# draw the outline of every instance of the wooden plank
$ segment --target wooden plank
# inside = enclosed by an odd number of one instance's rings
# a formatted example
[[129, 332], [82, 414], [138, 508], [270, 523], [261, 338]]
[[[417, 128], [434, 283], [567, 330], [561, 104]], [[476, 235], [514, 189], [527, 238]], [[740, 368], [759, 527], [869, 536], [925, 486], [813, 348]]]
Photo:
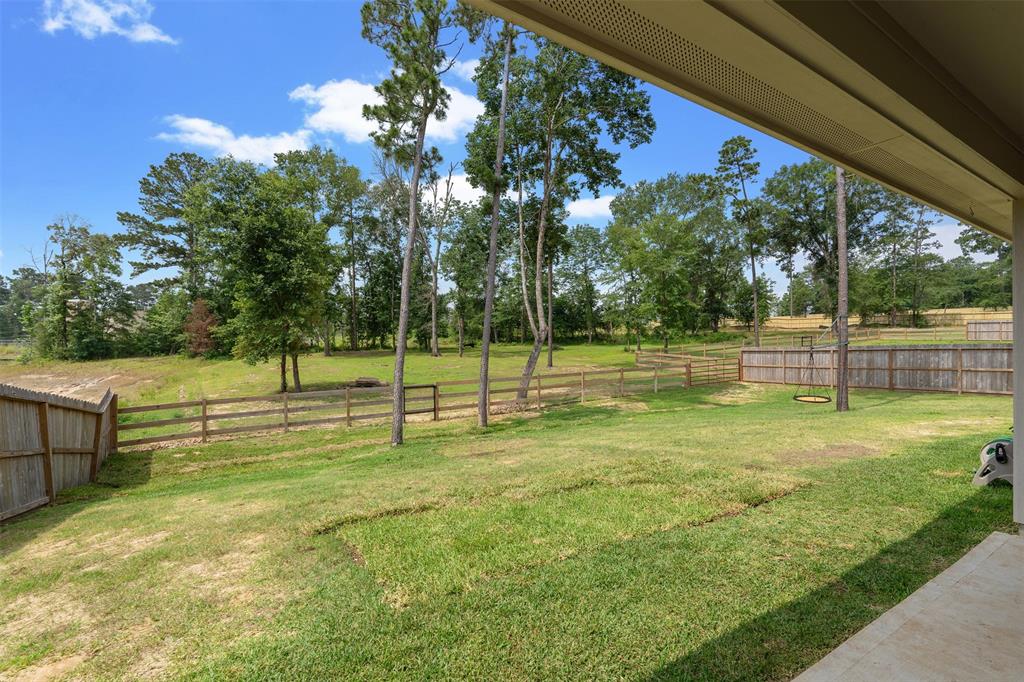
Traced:
[[125, 447], [163, 442], [193, 439], [198, 437], [196, 433], [189, 432], [187, 433], [182, 433], [127, 440], [121, 441], [119, 445]]
[[464, 403], [439, 407], [439, 411], [441, 412], [459, 410], [469, 409], [477, 407], [477, 403]]
[[0, 451], [0, 459], [25, 457], [32, 456], [45, 455], [46, 451], [42, 449], [31, 449], [29, 450], [7, 451]]
[[89, 479], [90, 482], [94, 482], [97, 476], [100, 460], [100, 443], [102, 435], [103, 413], [97, 413], [95, 420], [93, 446], [93, 452], [91, 453]]
[[201, 416], [201, 439], [204, 444], [208, 441], [208, 406], [206, 398], [202, 399]]
[[[173, 418], [143, 422], [132, 422], [119, 425], [119, 429], [123, 431], [135, 430], [180, 424], [197, 422], [202, 420], [201, 416], [185, 417]], [[211, 419], [217, 415], [211, 415]]]
[[39, 403], [37, 407], [38, 413], [39, 435], [43, 456], [44, 484], [47, 500], [52, 504], [55, 494], [53, 463], [51, 448], [49, 428], [49, 403]]
[[[275, 430], [281, 427], [283, 422], [272, 423], [252, 425], [215, 429], [208, 430], [209, 435], [218, 435], [236, 433], [241, 433], [255, 431], [268, 431]], [[195, 437], [193, 433], [187, 437]]]
[[125, 414], [178, 408], [200, 406], [202, 401], [197, 400], [195, 401], [189, 401], [136, 406], [120, 408], [119, 413]]
[[108, 448], [109, 452], [117, 452], [119, 435], [118, 416], [119, 412], [118, 403], [118, 395], [114, 393], [110, 405], [110, 424], [109, 431], [110, 435], [109, 439]]
[[49, 503], [50, 501], [50, 497], [43, 497], [28, 502], [13, 508], [4, 511], [0, 511], [0, 521], [8, 519]]

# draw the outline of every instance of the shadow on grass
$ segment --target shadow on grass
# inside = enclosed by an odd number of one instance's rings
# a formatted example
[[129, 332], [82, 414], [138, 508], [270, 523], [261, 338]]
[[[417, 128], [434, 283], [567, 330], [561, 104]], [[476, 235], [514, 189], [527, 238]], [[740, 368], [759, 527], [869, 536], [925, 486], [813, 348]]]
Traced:
[[830, 583], [798, 599], [748, 622], [654, 672], [648, 680], [774, 680], [789, 679], [813, 664], [961, 557], [995, 530], [1009, 530], [1010, 486], [979, 491], [962, 502], [947, 508], [933, 520], [907, 539], [891, 545]]
[[123, 491], [146, 484], [150, 479], [154, 451], [134, 452], [118, 453], [110, 456], [98, 473], [96, 482], [59, 491], [55, 505], [41, 507], [0, 523], [0, 557], [4, 557], [29, 542], [37, 536], [60, 524], [97, 502], [111, 498]]

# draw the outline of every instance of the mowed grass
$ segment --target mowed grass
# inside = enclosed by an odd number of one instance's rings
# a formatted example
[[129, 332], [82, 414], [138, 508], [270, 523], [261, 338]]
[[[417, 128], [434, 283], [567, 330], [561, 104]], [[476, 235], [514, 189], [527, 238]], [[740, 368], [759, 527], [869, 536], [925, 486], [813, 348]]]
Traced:
[[485, 432], [468, 421], [411, 424], [404, 448], [389, 448], [382, 427], [312, 430], [190, 447], [115, 455], [101, 471], [99, 483], [64, 492], [56, 504], [0, 528], [0, 677], [47, 675], [86, 679], [190, 678], [217, 679], [787, 679], [948, 566], [992, 531], [1011, 528], [1011, 488], [975, 489], [969, 483], [983, 441], [1007, 431], [1012, 403], [1000, 397], [853, 391], [849, 414], [791, 401], [791, 388], [735, 384], [589, 403], [529, 417], [505, 417]]

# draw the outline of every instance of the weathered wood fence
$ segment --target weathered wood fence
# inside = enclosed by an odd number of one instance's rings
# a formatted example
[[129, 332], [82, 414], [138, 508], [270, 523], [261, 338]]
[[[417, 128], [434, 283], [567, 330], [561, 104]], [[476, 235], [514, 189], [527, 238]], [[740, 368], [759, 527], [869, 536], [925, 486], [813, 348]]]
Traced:
[[686, 367], [691, 377], [690, 386], [701, 386], [740, 380], [740, 367], [738, 358], [690, 356], [684, 353], [678, 353], [659, 351], [636, 351], [635, 356], [636, 366], [653, 368], [662, 367]]
[[989, 321], [970, 321], [966, 323], [966, 339], [974, 341], [1013, 341], [1013, 324], [1012, 320], [991, 320]]
[[[853, 347], [849, 349], [849, 383], [851, 387], [902, 390], [1012, 395], [1012, 348], [1006, 345], [994, 346], [960, 345], [921, 345], [896, 347]], [[832, 348], [819, 348], [812, 351], [808, 349], [744, 349], [741, 355], [743, 381], [803, 385], [834, 386], [836, 381], [836, 350]]]
[[[213, 437], [252, 432], [334, 424], [353, 425], [357, 422], [391, 418], [392, 387], [382, 386], [252, 396], [206, 399], [126, 407], [119, 410], [120, 447], [125, 447], [194, 439], [204, 442]], [[705, 361], [659, 363], [653, 366], [588, 370], [536, 375], [525, 392], [520, 394], [520, 377], [491, 377], [488, 393], [488, 406], [492, 413], [537, 410], [556, 405], [595, 399], [732, 381], [738, 378], [737, 360], [709, 359]], [[446, 417], [464, 417], [476, 412], [479, 381], [474, 379], [405, 385], [404, 415], [437, 421]]]
[[53, 501], [58, 491], [94, 480], [98, 469], [109, 453], [116, 448], [116, 396], [109, 392], [97, 403], [0, 384], [0, 521]]

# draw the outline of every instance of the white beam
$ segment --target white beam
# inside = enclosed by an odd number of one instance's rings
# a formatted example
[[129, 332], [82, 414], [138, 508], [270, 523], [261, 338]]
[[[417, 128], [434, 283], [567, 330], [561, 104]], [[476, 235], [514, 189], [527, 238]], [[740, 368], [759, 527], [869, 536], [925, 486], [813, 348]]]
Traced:
[[[1024, 530], [1024, 340], [1024, 334], [1015, 334], [1012, 353], [1013, 367], [1013, 416], [1015, 445], [1022, 444], [1021, 448], [1015, 448], [1013, 468], [1014, 481], [1013, 500], [1013, 519]], [[1024, 330], [1024, 198], [1013, 199], [1012, 210], [1013, 260], [1012, 287], [1013, 309], [1013, 327], [1018, 330]]]

